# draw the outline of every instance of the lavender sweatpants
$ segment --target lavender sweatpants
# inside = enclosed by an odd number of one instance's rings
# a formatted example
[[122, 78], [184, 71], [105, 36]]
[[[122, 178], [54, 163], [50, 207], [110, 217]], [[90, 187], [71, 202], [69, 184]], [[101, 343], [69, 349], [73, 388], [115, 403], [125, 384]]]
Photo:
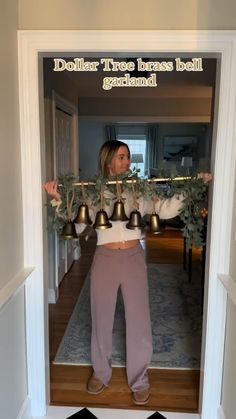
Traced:
[[147, 371], [152, 355], [152, 337], [148, 293], [147, 272], [143, 249], [140, 244], [136, 246], [128, 249], [112, 250], [99, 245], [96, 249], [91, 270], [91, 305], [92, 325], [91, 348], [91, 357], [94, 371], [97, 377], [107, 386], [112, 374], [111, 362], [112, 346], [112, 332], [118, 288], [121, 287], [124, 302], [126, 325], [126, 365], [128, 384], [132, 391], [142, 390], [149, 387]]

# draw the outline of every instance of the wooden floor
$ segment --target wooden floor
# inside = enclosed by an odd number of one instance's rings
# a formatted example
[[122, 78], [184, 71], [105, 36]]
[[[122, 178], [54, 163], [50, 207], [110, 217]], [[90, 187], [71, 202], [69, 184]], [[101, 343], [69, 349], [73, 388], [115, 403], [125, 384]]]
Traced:
[[[89, 395], [86, 391], [86, 384], [91, 372], [91, 367], [54, 365], [52, 363], [80, 291], [89, 269], [96, 243], [95, 238], [90, 238], [87, 242], [81, 238], [82, 255], [79, 261], [76, 261], [60, 285], [59, 298], [58, 303], [49, 305], [49, 330], [50, 352], [50, 369], [51, 405], [98, 407], [133, 409], [143, 409], [187, 412], [198, 413], [199, 385], [199, 371], [193, 370], [184, 370], [150, 369], [149, 374], [151, 389], [150, 403], [144, 407], [138, 407], [132, 403], [130, 391], [127, 385], [125, 372], [125, 368], [113, 368], [112, 379], [108, 388], [98, 396]], [[183, 257], [183, 240], [178, 230], [166, 230], [164, 234], [155, 236], [147, 234], [146, 239], [141, 242], [145, 250], [147, 263], [182, 263]], [[200, 259], [201, 255], [200, 250], [193, 250], [193, 261]]]

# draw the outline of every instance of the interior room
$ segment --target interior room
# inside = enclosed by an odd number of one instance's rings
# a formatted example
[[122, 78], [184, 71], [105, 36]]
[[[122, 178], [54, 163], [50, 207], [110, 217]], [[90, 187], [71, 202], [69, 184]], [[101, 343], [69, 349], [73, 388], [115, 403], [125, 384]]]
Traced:
[[[111, 54], [92, 55], [85, 53], [81, 56], [56, 54], [71, 63], [77, 57], [84, 57], [88, 63], [99, 62], [105, 57], [112, 57], [115, 62], [134, 63], [135, 68], [130, 75], [146, 80], [156, 74], [156, 87], [113, 87], [109, 90], [103, 89], [104, 75], [102, 65], [97, 66], [97, 71], [55, 71], [55, 57], [44, 58], [44, 116], [46, 179], [55, 179], [58, 175], [72, 172], [82, 181], [92, 180], [97, 174], [97, 158], [100, 147], [108, 139], [117, 139], [127, 143], [131, 151], [131, 169], [139, 169], [139, 175], [147, 179], [169, 176], [191, 176], [197, 173], [210, 171], [215, 148], [212, 143], [213, 121], [215, 109], [216, 58], [199, 56], [198, 67], [191, 71], [177, 69], [176, 56], [183, 63], [193, 63], [196, 58], [188, 54], [148, 56], [141, 52], [122, 57]], [[141, 243], [144, 248], [150, 276], [160, 278], [160, 287], [166, 288], [162, 280], [178, 283], [177, 287], [170, 292], [170, 284], [166, 290], [174, 297], [166, 300], [166, 294], [154, 294], [153, 329], [156, 339], [153, 361], [150, 370], [151, 381], [155, 384], [150, 405], [145, 408], [198, 413], [201, 354], [202, 310], [204, 288], [205, 244], [199, 248], [186, 249], [181, 222], [178, 217], [161, 223], [161, 234], [155, 235], [145, 230]], [[85, 340], [79, 335], [69, 341], [64, 340], [69, 337], [68, 322], [75, 329], [77, 322], [71, 315], [75, 309], [79, 317], [88, 294], [86, 282], [89, 272], [96, 243], [96, 233], [82, 236], [75, 247], [70, 240], [61, 241], [50, 227], [47, 235], [48, 251], [48, 267], [49, 330], [51, 374], [51, 403], [58, 405], [114, 406], [120, 408], [133, 408], [131, 398], [121, 389], [126, 385], [124, 368], [125, 358], [120, 353], [123, 344], [118, 335], [123, 321], [122, 302], [119, 295], [114, 329], [119, 346], [115, 350], [114, 370], [115, 384], [99, 399], [86, 394], [86, 383], [91, 370], [89, 358], [83, 355], [89, 352], [89, 318], [81, 317], [81, 330], [88, 332]], [[172, 63], [174, 71], [140, 71], [137, 67], [138, 58], [145, 63]], [[167, 321], [164, 312], [155, 311], [159, 297], [163, 302], [164, 310], [172, 312]], [[71, 351], [77, 351], [81, 339], [85, 343], [79, 354], [70, 354], [64, 348], [72, 345]], [[107, 71], [110, 77], [122, 78], [124, 71]], [[174, 336], [179, 327], [179, 342]], [[163, 330], [156, 329], [156, 323], [162, 326]], [[115, 399], [111, 397], [115, 391], [118, 395]], [[188, 320], [182, 324], [184, 314]], [[83, 313], [88, 313], [88, 306]], [[197, 296], [193, 302], [193, 295]], [[182, 342], [183, 346], [177, 347]]]

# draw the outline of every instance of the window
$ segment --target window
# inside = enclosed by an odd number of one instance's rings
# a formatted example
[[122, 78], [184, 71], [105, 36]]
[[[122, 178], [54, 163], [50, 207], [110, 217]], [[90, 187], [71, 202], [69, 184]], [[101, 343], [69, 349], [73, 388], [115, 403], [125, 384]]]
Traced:
[[139, 175], [144, 177], [145, 173], [145, 167], [146, 145], [146, 135], [142, 134], [132, 135], [119, 134], [117, 139], [122, 141], [127, 144], [130, 150], [131, 156], [131, 169], [135, 168], [140, 170]]

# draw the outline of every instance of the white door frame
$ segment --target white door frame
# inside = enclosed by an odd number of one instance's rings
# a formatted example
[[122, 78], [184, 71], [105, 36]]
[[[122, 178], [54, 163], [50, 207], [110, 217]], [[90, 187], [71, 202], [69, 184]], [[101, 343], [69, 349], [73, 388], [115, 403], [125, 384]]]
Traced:
[[78, 160], [79, 150], [78, 143], [78, 107], [76, 107], [63, 97], [54, 90], [52, 90], [52, 108], [53, 130], [53, 165], [54, 165], [53, 169], [55, 178], [57, 176], [56, 157], [56, 133], [55, 120], [56, 108], [59, 107], [62, 111], [66, 112], [71, 115], [72, 119], [72, 148], [73, 152], [71, 157], [72, 173], [78, 173], [78, 167], [79, 169]]
[[[54, 90], [52, 90], [52, 119], [53, 141], [53, 175], [55, 180], [59, 174], [57, 169], [56, 154], [56, 108], [58, 107], [63, 111], [71, 115], [72, 121], [72, 138], [71, 161], [71, 171], [76, 174], [78, 171], [78, 161], [79, 157], [78, 146], [79, 139], [78, 130], [78, 109], [70, 103], [70, 102], [60, 95]], [[55, 256], [54, 260], [55, 268], [55, 276], [54, 289], [49, 289], [49, 303], [56, 303], [59, 296], [58, 260], [59, 245], [58, 241], [58, 237], [57, 233], [54, 233]], [[68, 242], [67, 239], [64, 243], [65, 269], [65, 274], [69, 268], [67, 260], [68, 250]]]
[[207, 264], [208, 278], [205, 295], [208, 296], [204, 317], [205, 341], [203, 350], [204, 358], [202, 365], [202, 419], [216, 419], [221, 400], [221, 393], [226, 313], [226, 292], [219, 278], [219, 274], [229, 274], [230, 241], [232, 221], [233, 200], [232, 185], [234, 184], [236, 147], [235, 134], [236, 60], [236, 31], [18, 31], [19, 47], [19, 84], [22, 174], [23, 211], [24, 217], [24, 241], [25, 267], [34, 265], [34, 273], [27, 282], [26, 287], [27, 353], [28, 366], [29, 396], [31, 400], [33, 417], [45, 415], [48, 402], [47, 391], [49, 380], [46, 366], [48, 365], [47, 312], [47, 302], [44, 296], [48, 284], [44, 284], [43, 269], [42, 203], [39, 106], [41, 99], [39, 89], [39, 81], [42, 76], [38, 70], [39, 53], [58, 52], [114, 52], [121, 53], [133, 51], [160, 52], [189, 52], [193, 54], [204, 53], [217, 53], [221, 59], [218, 119], [216, 129], [216, 140], [215, 163], [212, 169], [214, 174], [212, 206], [212, 223], [208, 241], [208, 253], [210, 257]]

